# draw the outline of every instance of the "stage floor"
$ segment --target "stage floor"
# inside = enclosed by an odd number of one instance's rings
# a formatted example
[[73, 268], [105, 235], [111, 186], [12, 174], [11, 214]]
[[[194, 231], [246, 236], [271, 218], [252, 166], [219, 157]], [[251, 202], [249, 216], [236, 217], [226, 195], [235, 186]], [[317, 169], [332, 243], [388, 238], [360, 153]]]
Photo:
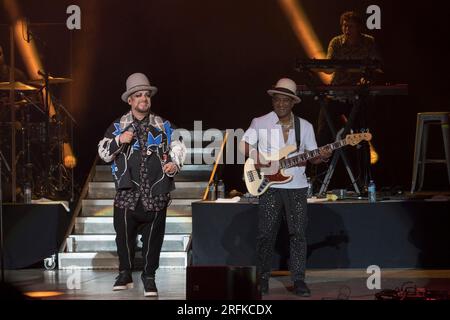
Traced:
[[[54, 291], [62, 293], [58, 296], [48, 297], [41, 299], [75, 300], [186, 300], [186, 270], [180, 269], [164, 269], [158, 270], [156, 280], [160, 296], [156, 298], [145, 298], [139, 272], [133, 272], [134, 289], [113, 292], [112, 288], [117, 272], [113, 271], [92, 271], [82, 270], [74, 278], [72, 271], [58, 270], [24, 269], [26, 270], [6, 270], [6, 281], [18, 288], [23, 292]], [[291, 294], [292, 286], [289, 276], [286, 272], [274, 273], [270, 280], [270, 290], [269, 295], [263, 297], [263, 300], [312, 300], [335, 299], [364, 300], [375, 300], [374, 294], [382, 290], [416, 286], [420, 288], [450, 292], [450, 270], [385, 269], [381, 270], [381, 289], [369, 290], [366, 284], [368, 276], [365, 269], [335, 269], [331, 270], [315, 270], [307, 271], [307, 280], [313, 295], [309, 298], [301, 298]], [[67, 281], [70, 276], [74, 279], [79, 278], [79, 289], [68, 289]], [[76, 287], [76, 281], [71, 281], [72, 287]]]

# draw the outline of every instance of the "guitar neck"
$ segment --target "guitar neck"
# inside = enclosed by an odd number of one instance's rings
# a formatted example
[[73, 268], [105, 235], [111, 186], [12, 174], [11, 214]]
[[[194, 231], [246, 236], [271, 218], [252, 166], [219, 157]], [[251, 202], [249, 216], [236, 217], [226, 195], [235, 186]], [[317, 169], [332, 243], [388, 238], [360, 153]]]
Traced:
[[285, 169], [297, 166], [301, 163], [320, 156], [320, 150], [327, 150], [331, 151], [336, 150], [343, 147], [347, 145], [346, 140], [340, 140], [333, 143], [328, 144], [317, 149], [303, 153], [299, 155], [289, 158], [283, 159], [279, 161], [280, 169]]

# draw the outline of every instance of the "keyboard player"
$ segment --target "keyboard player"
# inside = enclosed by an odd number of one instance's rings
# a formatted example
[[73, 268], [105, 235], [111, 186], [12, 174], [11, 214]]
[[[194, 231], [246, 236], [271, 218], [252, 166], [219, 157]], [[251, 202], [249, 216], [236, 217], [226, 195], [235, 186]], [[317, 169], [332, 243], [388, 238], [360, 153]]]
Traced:
[[[360, 15], [352, 11], [341, 14], [340, 22], [342, 34], [335, 37], [329, 43], [327, 55], [327, 59], [350, 59], [359, 60], [372, 59], [381, 60], [377, 50], [374, 37], [363, 33], [364, 23]], [[353, 106], [350, 102], [333, 100], [335, 101], [330, 101], [327, 109], [334, 126], [337, 131], [343, 126], [342, 120], [342, 115], [348, 117]], [[333, 74], [331, 85], [355, 85], [363, 81], [367, 81], [362, 73], [358, 72], [342, 70], [337, 69]], [[323, 110], [320, 110], [318, 121], [318, 142], [320, 146], [335, 140], [335, 136], [331, 132], [327, 123]], [[366, 124], [355, 122], [356, 128]]]
[[[362, 32], [365, 25], [360, 15], [353, 11], [349, 11], [342, 14], [340, 18], [340, 24], [342, 33], [331, 40], [328, 47], [327, 55], [327, 59], [340, 60], [381, 60], [373, 37]], [[327, 122], [326, 115], [323, 107], [320, 109], [317, 128], [318, 128], [317, 139], [319, 145], [324, 145], [335, 140], [336, 134], [345, 124], [342, 119], [348, 119], [354, 104], [346, 99], [349, 97], [334, 97], [328, 101], [326, 106], [333, 130]], [[365, 75], [359, 70], [340, 69], [338, 68], [333, 70], [331, 85], [356, 85], [371, 79], [365, 79]], [[367, 126], [364, 117], [360, 115], [356, 115], [352, 128], [359, 129]], [[320, 172], [325, 168], [315, 168]]]

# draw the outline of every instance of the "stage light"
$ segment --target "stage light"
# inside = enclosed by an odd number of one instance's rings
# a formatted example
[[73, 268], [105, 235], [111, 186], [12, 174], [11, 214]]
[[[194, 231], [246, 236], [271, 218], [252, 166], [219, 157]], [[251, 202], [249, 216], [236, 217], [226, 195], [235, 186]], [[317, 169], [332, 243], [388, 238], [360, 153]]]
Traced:
[[77, 164], [77, 160], [73, 153], [72, 149], [69, 143], [64, 143], [63, 146], [63, 155], [64, 165], [66, 168], [73, 169]]
[[[309, 58], [322, 59], [326, 58], [326, 55], [322, 46], [316, 35], [300, 2], [296, 0], [279, 0], [279, 3], [290, 23], [298, 39], [302, 45], [306, 53]], [[323, 83], [328, 84], [331, 82], [332, 75], [326, 74], [320, 71], [318, 74]]]
[[375, 149], [370, 141], [369, 140], [370, 154], [370, 164], [373, 165], [377, 163], [379, 159], [379, 156]]
[[24, 295], [30, 298], [40, 299], [41, 298], [48, 298], [60, 296], [64, 294], [63, 292], [51, 291], [32, 291], [30, 292], [25, 292]]

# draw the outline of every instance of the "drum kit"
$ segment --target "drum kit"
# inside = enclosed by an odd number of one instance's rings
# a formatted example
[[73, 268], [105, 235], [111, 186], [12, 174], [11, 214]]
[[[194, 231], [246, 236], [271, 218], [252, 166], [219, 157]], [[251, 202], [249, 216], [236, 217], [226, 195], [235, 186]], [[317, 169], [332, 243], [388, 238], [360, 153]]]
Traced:
[[[73, 175], [70, 169], [63, 166], [63, 147], [65, 143], [71, 143], [74, 119], [62, 104], [56, 103], [56, 99], [50, 94], [51, 85], [67, 84], [73, 80], [66, 78], [59, 78], [46, 75], [41, 79], [19, 82], [0, 82], [0, 155], [3, 166], [4, 200], [10, 200], [16, 203], [16, 198], [25, 199], [25, 190], [30, 187], [34, 198], [44, 198], [56, 200], [73, 200]], [[48, 105], [55, 105], [55, 114], [50, 116]], [[12, 89], [15, 93], [14, 100], [8, 95]], [[9, 112], [11, 117], [6, 116]]]

